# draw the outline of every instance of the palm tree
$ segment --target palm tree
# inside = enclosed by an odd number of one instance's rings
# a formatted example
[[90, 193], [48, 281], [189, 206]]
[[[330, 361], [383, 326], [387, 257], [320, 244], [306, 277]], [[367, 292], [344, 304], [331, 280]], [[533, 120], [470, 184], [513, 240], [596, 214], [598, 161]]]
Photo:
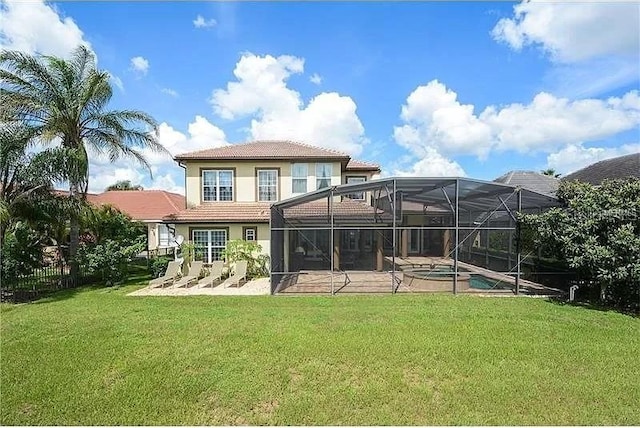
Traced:
[[555, 177], [553, 178], [558, 178], [562, 175], [560, 173], [556, 173], [555, 169], [551, 168], [547, 168], [549, 169], [542, 170], [541, 173], [542, 174], [548, 176]]
[[120, 180], [106, 188], [105, 191], [119, 190], [122, 191], [139, 191], [144, 190], [142, 186], [140, 185], [133, 185], [130, 180]]
[[[109, 73], [97, 69], [95, 55], [84, 46], [78, 46], [68, 60], [52, 56], [35, 56], [15, 51], [1, 51], [0, 56], [0, 96], [3, 106], [0, 120], [18, 121], [28, 126], [34, 137], [44, 144], [58, 141], [69, 153], [69, 167], [66, 172], [71, 198], [85, 200], [88, 186], [88, 149], [107, 156], [112, 162], [122, 158], [129, 158], [137, 161], [151, 172], [149, 165], [139, 149], [148, 148], [155, 151], [169, 153], [157, 140], [158, 123], [148, 114], [133, 110], [106, 110], [112, 95]], [[78, 212], [70, 217], [70, 253], [72, 276], [77, 276], [77, 264], [75, 260], [79, 238]]]

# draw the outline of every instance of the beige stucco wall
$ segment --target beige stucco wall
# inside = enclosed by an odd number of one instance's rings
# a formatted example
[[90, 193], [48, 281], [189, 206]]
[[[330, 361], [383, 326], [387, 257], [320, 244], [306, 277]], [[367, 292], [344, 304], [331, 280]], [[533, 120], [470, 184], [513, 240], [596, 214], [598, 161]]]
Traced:
[[176, 236], [180, 235], [184, 236], [185, 241], [190, 242], [192, 241], [192, 237], [190, 233], [190, 229], [228, 229], [228, 240], [243, 239], [243, 227], [257, 227], [257, 243], [262, 246], [262, 253], [269, 255], [270, 253], [270, 232], [268, 223], [244, 223], [240, 224], [209, 223], [192, 223], [190, 224], [176, 224]]
[[158, 236], [157, 223], [147, 223], [148, 241], [148, 250], [152, 251], [157, 249], [158, 247]]
[[[222, 162], [201, 161], [199, 162], [186, 162], [186, 195], [187, 205], [191, 207], [201, 204], [201, 169], [235, 169], [234, 178], [234, 184], [235, 202], [257, 202], [257, 192], [256, 169], [280, 168], [279, 185], [279, 200], [286, 199], [294, 195], [292, 191], [291, 166], [293, 162], [244, 162], [232, 161]], [[315, 172], [316, 162], [307, 162], [308, 168], [307, 192], [316, 190], [316, 177]], [[329, 162], [333, 164], [331, 185], [340, 185], [343, 179], [340, 162]]]

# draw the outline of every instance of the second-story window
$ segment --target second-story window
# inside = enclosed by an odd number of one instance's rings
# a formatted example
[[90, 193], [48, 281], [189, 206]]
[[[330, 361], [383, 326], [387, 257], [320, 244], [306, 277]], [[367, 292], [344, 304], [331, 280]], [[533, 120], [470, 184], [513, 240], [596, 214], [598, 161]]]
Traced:
[[331, 186], [332, 168], [332, 163], [316, 163], [316, 179], [317, 189], [325, 188]]
[[[347, 176], [346, 179], [346, 184], [350, 184], [361, 183], [366, 182], [366, 177], [362, 176]], [[350, 199], [355, 200], [365, 200], [365, 193], [363, 192], [356, 192], [358, 193], [354, 193], [346, 195], [345, 196]]]
[[204, 170], [202, 173], [202, 196], [204, 202], [221, 201], [233, 201], [233, 170]]
[[267, 169], [263, 170], [257, 170], [258, 185], [257, 183], [258, 191], [258, 201], [262, 202], [277, 201], [278, 197], [277, 193], [278, 183], [278, 171], [274, 169]]
[[293, 163], [292, 166], [292, 193], [296, 194], [299, 193], [307, 193], [307, 188], [308, 166], [306, 163]]

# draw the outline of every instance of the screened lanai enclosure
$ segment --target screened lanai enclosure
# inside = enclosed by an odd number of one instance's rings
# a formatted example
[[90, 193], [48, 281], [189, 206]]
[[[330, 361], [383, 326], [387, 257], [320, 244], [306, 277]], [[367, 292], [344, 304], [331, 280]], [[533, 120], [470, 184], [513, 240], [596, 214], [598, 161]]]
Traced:
[[410, 178], [400, 177], [330, 187], [276, 203], [271, 207], [271, 294], [290, 293], [370, 293], [434, 292], [469, 293], [554, 294], [563, 274], [545, 266], [544, 259], [536, 250], [524, 252], [519, 249], [517, 212], [536, 213], [560, 205], [555, 198], [513, 186], [464, 178]]

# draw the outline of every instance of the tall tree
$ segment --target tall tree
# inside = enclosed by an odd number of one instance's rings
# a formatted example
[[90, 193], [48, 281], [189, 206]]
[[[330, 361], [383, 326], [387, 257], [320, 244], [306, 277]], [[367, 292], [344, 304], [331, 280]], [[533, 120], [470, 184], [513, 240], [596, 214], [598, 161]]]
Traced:
[[142, 186], [140, 185], [133, 185], [130, 180], [120, 180], [106, 188], [105, 191], [119, 190], [122, 191], [137, 191], [144, 190]]
[[[78, 46], [68, 60], [52, 56], [31, 55], [15, 51], [1, 51], [0, 56], [0, 94], [3, 106], [1, 119], [18, 121], [28, 126], [34, 136], [43, 143], [58, 142], [72, 154], [67, 176], [71, 198], [85, 200], [88, 186], [88, 150], [107, 156], [112, 162], [122, 158], [129, 158], [137, 161], [151, 172], [149, 165], [139, 149], [146, 148], [159, 152], [167, 151], [157, 140], [157, 123], [148, 113], [132, 110], [107, 110], [113, 93], [109, 82], [110, 74], [97, 68], [95, 55], [84, 46]], [[70, 219], [70, 252], [72, 276], [77, 276], [76, 256], [79, 238], [78, 214], [74, 213]]]

